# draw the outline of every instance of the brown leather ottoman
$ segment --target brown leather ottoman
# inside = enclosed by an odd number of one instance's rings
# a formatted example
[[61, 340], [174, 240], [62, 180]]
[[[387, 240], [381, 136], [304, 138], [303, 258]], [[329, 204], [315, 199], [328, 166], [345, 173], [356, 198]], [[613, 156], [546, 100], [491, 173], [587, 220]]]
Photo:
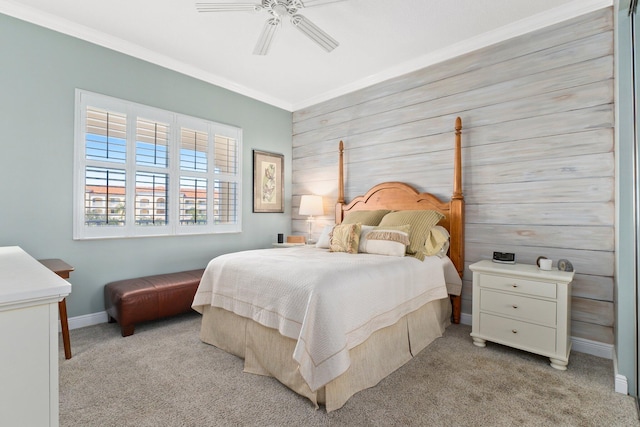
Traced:
[[191, 305], [201, 278], [205, 269], [197, 269], [188, 271], [155, 275], [117, 281], [106, 284], [104, 288], [105, 307], [108, 315], [108, 323], [118, 322], [121, 328], [121, 335], [125, 337], [134, 334], [134, 324], [141, 322], [157, 319], [191, 311]]

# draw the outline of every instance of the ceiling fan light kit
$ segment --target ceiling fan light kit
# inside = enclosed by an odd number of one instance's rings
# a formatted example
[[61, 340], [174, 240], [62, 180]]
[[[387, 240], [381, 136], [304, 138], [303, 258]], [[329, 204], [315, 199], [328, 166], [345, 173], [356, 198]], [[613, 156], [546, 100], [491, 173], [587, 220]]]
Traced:
[[262, 0], [260, 4], [246, 3], [196, 3], [196, 9], [200, 12], [225, 12], [248, 11], [258, 12], [264, 9], [272, 16], [265, 24], [253, 52], [256, 55], [263, 55], [267, 54], [283, 18], [288, 17], [295, 28], [299, 30], [326, 51], [330, 52], [337, 47], [339, 43], [307, 18], [297, 13], [302, 8], [316, 6], [343, 0], [308, 0], [304, 2], [300, 0]]

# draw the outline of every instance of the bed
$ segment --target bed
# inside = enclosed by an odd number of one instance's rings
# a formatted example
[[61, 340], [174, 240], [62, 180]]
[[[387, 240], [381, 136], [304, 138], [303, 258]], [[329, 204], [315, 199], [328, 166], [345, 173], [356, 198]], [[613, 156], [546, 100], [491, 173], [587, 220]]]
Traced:
[[[274, 377], [295, 392], [307, 398], [317, 406], [323, 404], [328, 412], [338, 409], [356, 392], [373, 386], [407, 362], [442, 334], [451, 321], [459, 323], [461, 283], [464, 265], [464, 200], [461, 187], [461, 118], [456, 118], [455, 130], [453, 196], [445, 202], [428, 193], [421, 193], [408, 184], [397, 182], [380, 183], [347, 204], [344, 199], [343, 142], [339, 148], [339, 185], [335, 219], [330, 249], [305, 246], [280, 249], [263, 249], [223, 255], [214, 259], [208, 264], [191, 307], [202, 314], [200, 338], [205, 342], [244, 359], [244, 372]], [[429, 230], [436, 224], [448, 231], [448, 256], [403, 256], [391, 256], [386, 251], [402, 239], [408, 254], [415, 243], [413, 237], [421, 235], [395, 223], [405, 221], [405, 214], [424, 216], [438, 215], [426, 226]], [[353, 220], [378, 215], [382, 218], [379, 226], [366, 226]], [[363, 236], [357, 244], [348, 236], [345, 248], [338, 245], [338, 234]], [[370, 254], [355, 253], [366, 240], [372, 244]], [[412, 223], [413, 231], [422, 226]]]

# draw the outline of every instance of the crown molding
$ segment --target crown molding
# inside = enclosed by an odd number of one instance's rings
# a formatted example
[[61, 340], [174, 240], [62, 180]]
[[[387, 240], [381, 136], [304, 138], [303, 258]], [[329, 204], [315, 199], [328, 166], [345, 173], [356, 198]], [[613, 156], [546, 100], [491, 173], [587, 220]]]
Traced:
[[574, 1], [550, 10], [529, 17], [463, 41], [387, 69], [382, 72], [311, 98], [293, 105], [293, 112], [373, 85], [444, 61], [512, 38], [592, 12], [613, 5], [614, 0], [574, 0]]
[[296, 103], [286, 101], [236, 83], [232, 81], [127, 41], [63, 19], [36, 9], [16, 3], [10, 0], [0, 0], [0, 13], [80, 39], [154, 64], [186, 75], [268, 104], [289, 111], [296, 111], [358, 90], [482, 48], [521, 35], [600, 9], [612, 6], [615, 0], [576, 0], [553, 9], [507, 25], [497, 29], [395, 66], [368, 77]]
[[130, 42], [101, 32], [30, 7], [19, 4], [9, 0], [0, 0], [0, 13], [49, 29], [119, 52], [206, 82], [268, 104], [292, 112], [292, 103], [276, 98], [259, 91], [252, 89], [185, 63]]

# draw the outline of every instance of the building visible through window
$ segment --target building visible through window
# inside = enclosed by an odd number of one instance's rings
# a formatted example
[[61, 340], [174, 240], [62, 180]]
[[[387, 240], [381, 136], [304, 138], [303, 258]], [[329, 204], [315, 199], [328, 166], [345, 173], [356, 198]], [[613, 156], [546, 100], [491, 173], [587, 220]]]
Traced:
[[83, 91], [76, 90], [76, 113], [75, 163], [78, 170], [84, 171], [82, 178], [77, 174], [74, 182], [76, 201], [74, 212], [74, 238], [125, 237], [155, 235], [237, 232], [241, 230], [241, 155], [242, 133], [241, 129]]

